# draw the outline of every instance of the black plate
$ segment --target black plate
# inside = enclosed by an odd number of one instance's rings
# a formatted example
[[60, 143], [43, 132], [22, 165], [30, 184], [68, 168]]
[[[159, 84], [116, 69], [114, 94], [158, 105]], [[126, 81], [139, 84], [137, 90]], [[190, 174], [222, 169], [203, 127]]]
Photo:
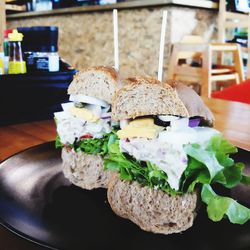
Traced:
[[[105, 190], [86, 191], [72, 185], [65, 179], [60, 169], [60, 152], [54, 149], [54, 143], [46, 143], [24, 151], [8, 159], [0, 165], [0, 222], [4, 226], [27, 239], [52, 248], [65, 249], [134, 249], [139, 250], [188, 249], [197, 250], [236, 249], [245, 250], [250, 249], [250, 222], [242, 226], [230, 224], [227, 220], [214, 224], [208, 219], [204, 208], [201, 209], [192, 228], [180, 234], [166, 235], [159, 235], [142, 231], [135, 225], [129, 221], [116, 216], [111, 210], [107, 201]], [[249, 203], [250, 199], [250, 189], [245, 189], [241, 187], [237, 187], [232, 194], [236, 198], [242, 202]], [[250, 152], [240, 150], [236, 157], [250, 166]]]

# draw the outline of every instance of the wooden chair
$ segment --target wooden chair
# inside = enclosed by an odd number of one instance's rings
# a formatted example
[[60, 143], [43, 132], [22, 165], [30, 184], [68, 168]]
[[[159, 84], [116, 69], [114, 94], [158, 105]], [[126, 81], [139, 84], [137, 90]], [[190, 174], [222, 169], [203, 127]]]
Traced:
[[[250, 35], [250, 13], [238, 13], [230, 12], [226, 10], [226, 0], [220, 0], [219, 3], [218, 27], [218, 42], [222, 43], [226, 42], [226, 30], [228, 29], [243, 28], [247, 28], [248, 30], [248, 35]], [[248, 44], [247, 48], [242, 47], [242, 52], [247, 55], [248, 60], [247, 65], [247, 77], [250, 78], [250, 39], [248, 39]], [[220, 60], [223, 61], [223, 57], [221, 56]]]
[[[217, 59], [215, 62], [214, 67], [208, 69], [211, 70], [209, 74], [208, 87], [209, 88], [208, 92], [210, 95], [213, 89], [213, 82], [217, 83], [216, 84], [215, 86], [218, 90], [218, 86], [219, 88], [223, 88], [224, 87], [226, 83], [233, 84], [238, 84], [243, 81], [245, 80], [243, 69], [243, 62], [242, 58], [240, 45], [235, 43], [213, 43], [209, 45], [209, 51], [208, 53], [210, 57], [215, 53], [217, 53]], [[221, 55], [228, 52], [232, 54], [232, 57], [233, 61], [232, 65], [225, 65], [221, 64]]]
[[[239, 83], [244, 80], [243, 68], [240, 48], [238, 44], [227, 43], [195, 44], [191, 44], [179, 43], [174, 45], [170, 61], [168, 73], [168, 79], [181, 80], [187, 83], [199, 83], [201, 88], [200, 94], [204, 96], [210, 97], [215, 83], [216, 88], [218, 83], [223, 82], [231, 83]], [[182, 63], [179, 63], [184, 61], [182, 57], [184, 52], [192, 53], [194, 55], [200, 55], [200, 64], [196, 65]], [[227, 53], [231, 52], [233, 56], [233, 65], [226, 65], [220, 64], [219, 59], [219, 53]], [[217, 52], [215, 64], [213, 61], [214, 56]]]
[[196, 84], [202, 82], [201, 86], [201, 93], [206, 93], [207, 91], [206, 83], [205, 82], [208, 78], [206, 63], [202, 63], [201, 67], [197, 67], [189, 65], [187, 61], [191, 58], [199, 56], [202, 59], [205, 52], [207, 48], [207, 44], [192, 44], [178, 43], [173, 45], [173, 47], [169, 65], [168, 72], [168, 79], [181, 80], [188, 84]]

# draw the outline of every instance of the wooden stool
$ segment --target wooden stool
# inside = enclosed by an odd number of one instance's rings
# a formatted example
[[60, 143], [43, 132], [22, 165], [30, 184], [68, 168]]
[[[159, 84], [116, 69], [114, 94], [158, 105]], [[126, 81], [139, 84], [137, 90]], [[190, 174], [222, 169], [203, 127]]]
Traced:
[[[244, 80], [243, 67], [240, 48], [238, 44], [226, 43], [197, 44], [189, 44], [179, 43], [174, 45], [171, 57], [170, 62], [168, 73], [168, 79], [181, 80], [187, 83], [199, 83], [201, 87], [201, 95], [210, 97], [213, 89], [213, 83], [228, 83], [230, 80], [231, 84], [238, 84]], [[219, 64], [221, 53], [225, 53], [223, 52], [229, 53], [228, 52], [232, 53], [233, 65], [227, 65]], [[188, 64], [183, 62], [191, 59], [180, 57], [180, 55], [183, 55], [183, 52], [192, 52], [194, 61]], [[213, 57], [216, 52], [216, 62], [213, 63]], [[223, 84], [220, 85], [222, 88]]]
[[[218, 42], [224, 43], [227, 39], [226, 38], [226, 30], [233, 30], [237, 28], [246, 28], [248, 31], [248, 39], [249, 37], [250, 31], [250, 13], [239, 13], [231, 12], [227, 11], [226, 7], [227, 5], [227, 1], [228, 3], [231, 1], [223, 0], [219, 0], [219, 5], [218, 26]], [[247, 47], [241, 47], [241, 51], [247, 56], [247, 77], [250, 78], [250, 38], [248, 41]]]
[[[245, 80], [243, 69], [243, 63], [241, 53], [241, 49], [239, 44], [229, 43], [214, 43], [209, 46], [211, 51], [210, 53], [218, 53], [217, 56], [217, 61], [215, 67], [210, 68], [211, 72], [209, 75], [210, 78], [208, 87], [210, 88], [208, 93], [212, 94], [211, 93], [213, 89], [212, 83], [214, 82], [216, 83], [216, 87], [220, 86], [221, 89], [224, 86], [228, 86], [228, 82], [232, 84], [238, 84], [243, 81]], [[223, 52], [228, 52], [232, 53], [233, 63], [233, 65], [223, 65], [219, 64], [220, 60], [221, 53], [225, 53]]]

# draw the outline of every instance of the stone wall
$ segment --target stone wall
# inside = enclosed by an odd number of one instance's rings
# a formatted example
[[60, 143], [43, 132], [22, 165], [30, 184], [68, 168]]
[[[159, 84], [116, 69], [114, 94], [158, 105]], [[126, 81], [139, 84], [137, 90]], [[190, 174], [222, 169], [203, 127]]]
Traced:
[[[59, 27], [59, 52], [61, 57], [78, 69], [94, 65], [113, 65], [113, 37], [112, 14], [111, 10], [110, 11], [97, 12], [40, 17], [11, 20], [7, 22], [7, 28], [13, 28], [23, 26], [33, 26], [46, 25]], [[123, 10], [119, 11], [120, 70], [124, 76], [140, 74], [143, 75], [157, 76], [158, 56], [162, 12], [163, 8], [142, 8], [138, 9]], [[166, 39], [164, 69], [164, 78], [166, 76], [171, 48], [171, 44], [180, 41], [183, 36], [191, 34], [203, 36], [206, 41], [215, 38], [216, 34], [215, 26], [217, 16], [216, 12], [201, 9], [178, 7], [165, 7], [168, 11], [168, 23], [166, 35]]]

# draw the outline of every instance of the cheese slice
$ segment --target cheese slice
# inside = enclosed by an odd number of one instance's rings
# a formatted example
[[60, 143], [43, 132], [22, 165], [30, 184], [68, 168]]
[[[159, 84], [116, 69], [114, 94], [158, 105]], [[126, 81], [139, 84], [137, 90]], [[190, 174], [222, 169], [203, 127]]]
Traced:
[[97, 122], [99, 119], [99, 117], [94, 114], [94, 113], [87, 109], [83, 108], [70, 107], [68, 110], [69, 113], [76, 117], [80, 119], [85, 120], [89, 122]]
[[165, 128], [156, 125], [154, 124], [154, 120], [151, 118], [143, 118], [141, 119], [137, 119], [132, 121], [126, 126], [123, 129], [118, 131], [117, 134], [120, 139], [133, 138], [135, 137], [140, 138], [146, 138], [153, 139], [157, 137], [160, 131], [161, 131]]

